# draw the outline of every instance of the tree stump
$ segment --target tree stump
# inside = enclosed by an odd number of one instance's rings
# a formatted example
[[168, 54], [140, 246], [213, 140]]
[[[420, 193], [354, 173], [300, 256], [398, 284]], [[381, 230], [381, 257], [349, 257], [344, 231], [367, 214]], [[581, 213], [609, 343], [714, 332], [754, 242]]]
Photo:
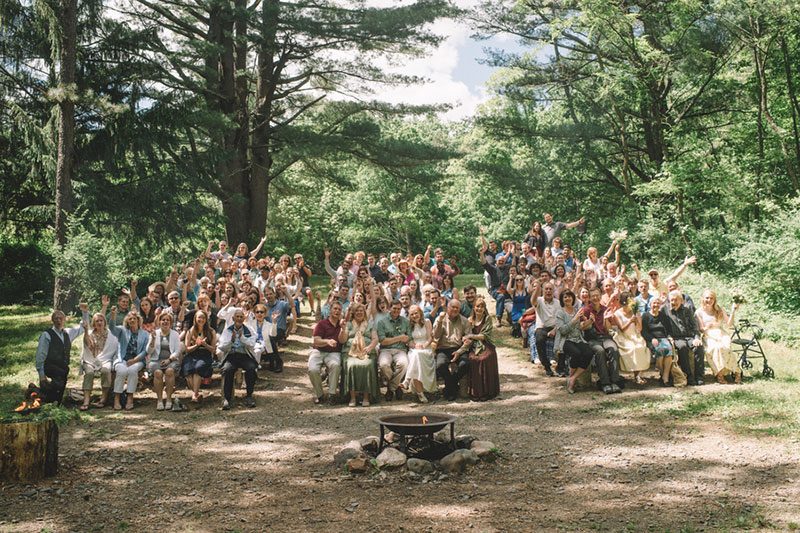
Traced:
[[58, 426], [52, 419], [43, 421], [10, 423], [4, 424], [0, 422], [0, 480], [30, 482], [56, 475], [58, 468]]

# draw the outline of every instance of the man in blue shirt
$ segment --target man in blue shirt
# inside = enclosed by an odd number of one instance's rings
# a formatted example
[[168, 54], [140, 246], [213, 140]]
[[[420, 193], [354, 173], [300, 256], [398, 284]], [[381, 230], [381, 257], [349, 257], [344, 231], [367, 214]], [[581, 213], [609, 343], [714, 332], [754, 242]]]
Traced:
[[278, 300], [274, 290], [268, 287], [264, 292], [266, 299], [267, 316], [269, 316], [272, 322], [276, 324], [277, 336], [270, 336], [270, 340], [273, 352], [271, 356], [268, 356], [269, 363], [268, 370], [278, 373], [282, 372], [283, 366], [283, 362], [278, 349], [279, 343], [286, 338], [287, 328], [287, 319], [292, 310], [292, 306], [287, 302], [283, 300]]

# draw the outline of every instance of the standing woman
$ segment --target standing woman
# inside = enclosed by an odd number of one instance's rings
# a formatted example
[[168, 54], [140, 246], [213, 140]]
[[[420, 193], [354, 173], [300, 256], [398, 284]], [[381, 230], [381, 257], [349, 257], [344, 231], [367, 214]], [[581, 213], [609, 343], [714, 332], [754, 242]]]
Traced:
[[253, 352], [253, 356], [260, 367], [262, 356], [265, 354], [273, 354], [272, 345], [270, 341], [270, 334], [277, 334], [272, 331], [273, 323], [269, 321], [266, 307], [262, 304], [257, 304], [254, 308], [254, 319], [246, 324], [248, 328], [252, 330], [256, 337]]
[[491, 340], [491, 335], [493, 323], [487, 311], [485, 300], [481, 297], [477, 297], [469, 321], [469, 333], [463, 337], [471, 346], [471, 352], [469, 358], [470, 385], [469, 390], [470, 398], [474, 401], [485, 401], [495, 398], [499, 393], [499, 371], [496, 350]]
[[100, 400], [92, 405], [98, 408], [103, 408], [107, 404], [109, 392], [112, 385], [112, 373], [113, 363], [118, 351], [119, 345], [117, 338], [110, 334], [104, 313], [97, 313], [92, 316], [91, 330], [84, 328], [86, 332], [84, 335], [80, 369], [79, 374], [83, 374], [83, 382], [84, 400], [79, 410], [84, 411], [88, 410], [90, 402], [94, 379], [97, 373], [100, 372], [102, 396]]
[[[172, 327], [174, 319], [170, 313], [162, 313], [158, 318], [159, 328], [152, 333], [148, 347], [148, 370], [154, 380], [154, 387], [157, 397], [156, 411], [172, 410], [172, 395], [174, 391], [176, 373], [180, 367], [180, 361], [181, 347], [179, 335]], [[163, 396], [165, 381], [166, 383], [166, 403], [162, 400]]]
[[416, 279], [416, 274], [409, 268], [409, 262], [405, 259], [401, 259], [398, 264], [398, 273], [402, 278], [402, 285], [408, 285], [412, 280]]
[[142, 318], [142, 328], [150, 334], [154, 331], [156, 324], [156, 310], [152, 301], [147, 297], [143, 297], [139, 303], [139, 312]]
[[525, 276], [521, 273], [517, 273], [514, 267], [511, 267], [507, 290], [512, 299], [511, 317], [512, 337], [521, 337], [520, 319], [528, 307], [530, 300], [530, 296], [525, 284]]
[[619, 308], [614, 311], [614, 317], [618, 328], [613, 336], [620, 354], [620, 370], [624, 372], [633, 372], [636, 384], [645, 384], [640, 374], [644, 370], [648, 370], [650, 366], [650, 355], [645, 341], [641, 334], [642, 328], [642, 320], [640, 315], [634, 311], [639, 307], [628, 292], [623, 292], [619, 297]]
[[435, 359], [431, 348], [432, 336], [432, 327], [430, 321], [424, 318], [424, 313], [418, 305], [411, 305], [409, 312], [409, 320], [412, 331], [412, 338], [409, 344], [408, 363], [404, 382], [400, 385], [403, 390], [413, 390], [421, 403], [428, 403], [425, 392], [434, 393], [437, 389]]
[[736, 384], [740, 384], [742, 375], [736, 358], [731, 349], [731, 338], [726, 329], [732, 327], [735, 314], [738, 308], [738, 304], [734, 303], [729, 317], [717, 302], [717, 295], [707, 288], [702, 294], [702, 305], [695, 315], [705, 346], [705, 351], [710, 366], [719, 384], [727, 383], [726, 376], [732, 373]]
[[357, 403], [357, 397], [359, 393], [363, 395], [362, 406], [366, 407], [370, 405], [370, 400], [378, 397], [379, 391], [377, 373], [375, 348], [378, 344], [378, 339], [374, 324], [368, 317], [366, 308], [362, 303], [354, 302], [349, 309], [351, 319], [346, 328], [342, 327], [339, 336], [339, 342], [344, 345], [342, 349], [343, 361], [344, 387], [345, 394], [350, 394], [349, 407], [355, 407]]
[[[127, 386], [127, 398], [125, 410], [132, 410], [134, 406], [134, 396], [138, 382], [138, 373], [145, 367], [146, 352], [149, 336], [141, 327], [142, 320], [137, 311], [131, 311], [126, 316], [122, 327], [116, 326], [111, 323], [109, 325], [111, 333], [116, 337], [119, 343], [114, 368], [116, 375], [114, 382], [114, 410], [121, 410], [121, 395]], [[116, 311], [112, 308], [112, 322], [115, 318]]]
[[545, 243], [545, 238], [540, 221], [533, 221], [531, 228], [525, 237], [525, 242], [533, 249], [537, 250], [539, 258], [543, 254]]
[[203, 399], [199, 391], [202, 380], [211, 377], [213, 372], [212, 365], [212, 354], [216, 351], [217, 339], [216, 333], [210, 326], [207, 313], [199, 309], [194, 318], [194, 322], [185, 338], [185, 354], [182, 365], [182, 374], [186, 379], [189, 386], [192, 390], [192, 402], [196, 403]]

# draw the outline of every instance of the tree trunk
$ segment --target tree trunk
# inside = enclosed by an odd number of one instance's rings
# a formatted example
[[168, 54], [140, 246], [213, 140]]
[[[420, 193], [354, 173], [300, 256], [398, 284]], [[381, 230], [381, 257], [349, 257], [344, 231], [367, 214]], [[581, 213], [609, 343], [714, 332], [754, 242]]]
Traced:
[[[790, 108], [792, 120], [793, 141], [795, 158], [795, 167], [800, 169], [800, 132], [798, 128], [798, 114], [800, 114], [800, 107], [794, 86], [788, 48], [786, 41], [785, 36], [781, 36], [780, 43], [783, 58], [785, 78], [786, 77], [787, 92], [790, 102]], [[795, 191], [800, 190], [800, 186], [796, 172], [793, 176], [793, 187]]]
[[56, 475], [58, 467], [58, 427], [52, 419], [38, 422], [25, 422], [0, 424], [0, 479], [7, 481], [33, 482], [43, 478]]
[[276, 42], [279, 10], [279, 0], [264, 0], [262, 6], [261, 34], [262, 42], [258, 56], [258, 79], [253, 134], [251, 176], [249, 191], [249, 232], [253, 237], [265, 235], [269, 185], [271, 180], [272, 154], [272, 131], [271, 126], [272, 106], [282, 63], [277, 57], [278, 47]]
[[[60, 249], [67, 243], [67, 217], [72, 211], [72, 181], [74, 162], [75, 104], [73, 98], [77, 96], [76, 77], [77, 16], [77, 0], [60, 0], [61, 17], [59, 81], [63, 92], [59, 107], [58, 146], [55, 186], [55, 245]], [[62, 276], [56, 276], [54, 285], [53, 302], [54, 309], [67, 310], [68, 292], [68, 280]]]

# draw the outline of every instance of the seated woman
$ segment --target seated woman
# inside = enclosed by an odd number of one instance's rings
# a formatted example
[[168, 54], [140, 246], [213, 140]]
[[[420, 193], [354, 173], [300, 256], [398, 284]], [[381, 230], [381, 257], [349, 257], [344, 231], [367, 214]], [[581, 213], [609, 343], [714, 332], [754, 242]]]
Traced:
[[84, 398], [80, 410], [85, 412], [89, 408], [94, 379], [98, 371], [100, 375], [102, 396], [100, 400], [92, 405], [98, 408], [104, 408], [108, 401], [108, 397], [112, 384], [112, 371], [113, 363], [118, 351], [119, 345], [117, 338], [110, 334], [104, 313], [95, 313], [92, 318], [91, 328], [84, 327], [85, 331], [79, 374], [83, 374], [83, 384]]
[[416, 393], [418, 400], [422, 403], [428, 402], [425, 392], [433, 393], [437, 391], [436, 372], [436, 364], [431, 347], [432, 337], [432, 324], [424, 318], [424, 313], [418, 305], [412, 305], [409, 310], [409, 320], [412, 331], [412, 338], [409, 343], [408, 358], [408, 364], [404, 381], [400, 386], [404, 390], [410, 390]]
[[[110, 332], [118, 339], [118, 350], [114, 363], [114, 370], [116, 374], [114, 382], [114, 410], [121, 410], [121, 395], [127, 386], [127, 398], [125, 409], [131, 411], [134, 407], [134, 396], [138, 382], [138, 374], [145, 367], [146, 352], [149, 336], [141, 327], [142, 317], [135, 311], [131, 311], [126, 315], [122, 328], [109, 323]], [[115, 319], [116, 311], [112, 309], [112, 320]]]
[[650, 299], [650, 310], [642, 315], [642, 335], [656, 359], [656, 367], [660, 373], [660, 385], [666, 387], [670, 386], [671, 369], [673, 362], [673, 348], [670, 339], [671, 335], [670, 322], [665, 313], [661, 312], [662, 302], [660, 296]]
[[[172, 409], [172, 397], [175, 387], [175, 378], [180, 366], [181, 345], [178, 332], [172, 329], [173, 319], [171, 313], [162, 313], [158, 318], [159, 328], [152, 333], [148, 347], [148, 371], [153, 377], [155, 390], [157, 397], [156, 410], [160, 411]], [[162, 399], [166, 382], [166, 403]]]
[[477, 297], [470, 318], [468, 319], [469, 331], [463, 338], [470, 350], [469, 363], [470, 384], [469, 394], [472, 401], [485, 401], [495, 398], [499, 393], [499, 373], [496, 349], [492, 342], [491, 337], [493, 322], [487, 311], [486, 302], [482, 297]]
[[576, 306], [576, 296], [571, 290], [567, 289], [560, 294], [559, 299], [561, 306], [556, 315], [556, 332], [554, 348], [554, 352], [562, 354], [569, 366], [569, 377], [567, 387], [567, 392], [573, 394], [577, 380], [589, 367], [594, 356], [594, 351], [584, 338], [582, 331], [592, 325], [591, 319], [582, 320], [583, 316], [580, 307]]
[[738, 304], [734, 303], [729, 317], [718, 304], [716, 294], [708, 289], [703, 292], [701, 303], [701, 308], [697, 310], [695, 314], [700, 332], [702, 333], [706, 357], [718, 383], [723, 384], [727, 383], [726, 376], [733, 374], [735, 383], [740, 385], [742, 375], [735, 355], [731, 349], [731, 337], [727, 330], [732, 327], [735, 314], [738, 308]]
[[343, 358], [342, 363], [344, 375], [344, 393], [350, 397], [349, 406], [354, 408], [357, 404], [357, 395], [362, 394], [362, 406], [370, 406], [370, 399], [378, 398], [379, 390], [377, 377], [376, 356], [375, 349], [378, 344], [377, 334], [373, 322], [369, 320], [366, 307], [361, 303], [355, 302], [349, 307], [350, 319], [346, 328], [342, 327], [339, 336], [339, 342], [343, 344], [342, 353]]
[[196, 403], [202, 400], [202, 396], [199, 391], [203, 379], [212, 377], [212, 365], [213, 359], [212, 354], [216, 351], [217, 339], [217, 334], [210, 326], [207, 314], [200, 309], [194, 316], [194, 322], [185, 337], [185, 354], [181, 368], [182, 373], [192, 391], [192, 402]]
[[620, 371], [625, 372], [633, 372], [636, 384], [646, 383], [640, 375], [641, 371], [649, 369], [650, 365], [650, 356], [644, 339], [641, 334], [642, 326], [642, 320], [640, 315], [636, 313], [637, 304], [628, 292], [622, 292], [619, 297], [619, 308], [614, 311], [614, 317], [617, 328], [613, 335], [614, 340], [617, 344], [620, 356]]
[[273, 323], [269, 321], [266, 307], [262, 304], [257, 304], [254, 308], [254, 313], [255, 319], [247, 324], [248, 328], [252, 329], [256, 337], [253, 354], [257, 362], [260, 366], [262, 357], [265, 354], [269, 355], [273, 353], [272, 344], [270, 341], [270, 335], [276, 335], [277, 333], [273, 331]]

